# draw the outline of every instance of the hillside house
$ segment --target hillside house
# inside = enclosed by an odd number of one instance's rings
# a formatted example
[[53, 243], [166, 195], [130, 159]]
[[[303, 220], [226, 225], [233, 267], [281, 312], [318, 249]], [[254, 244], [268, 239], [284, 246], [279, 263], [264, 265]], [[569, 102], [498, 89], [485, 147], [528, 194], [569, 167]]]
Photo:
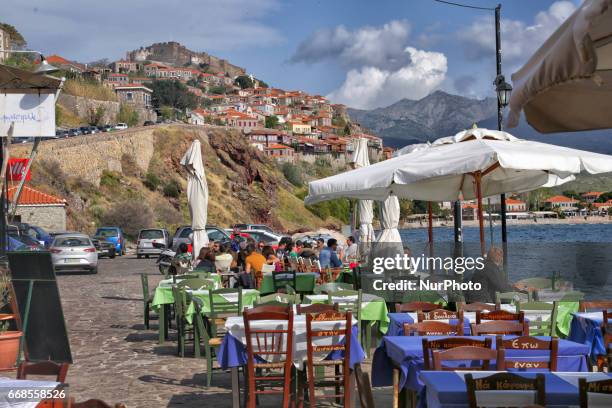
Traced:
[[312, 129], [311, 125], [300, 122], [294, 121], [288, 121], [287, 124], [290, 131], [295, 134], [299, 134], [302, 135], [311, 133]]
[[272, 144], [283, 144], [288, 146], [292, 145], [293, 138], [288, 134], [282, 130], [263, 128], [258, 128], [256, 129], [252, 129], [245, 135], [251, 143], [257, 143], [261, 144], [265, 146]]
[[[77, 63], [66, 59], [56, 54], [46, 57], [46, 61], [50, 64], [58, 68], [63, 70], [74, 74], [81, 75], [88, 68], [83, 64]], [[40, 63], [37, 60], [36, 64]]]
[[[510, 198], [506, 198], [506, 212], [523, 212], [527, 211], [527, 203], [521, 200]], [[501, 205], [497, 200], [496, 202], [492, 202], [490, 208], [492, 212], [501, 212]]]
[[263, 147], [264, 154], [267, 156], [283, 162], [294, 162], [295, 157], [295, 153], [293, 148], [288, 146], [275, 143], [270, 144]]
[[[24, 186], [17, 203], [16, 214], [16, 222], [22, 222], [37, 225], [50, 232], [57, 231], [66, 231], [66, 209], [67, 203], [64, 199]], [[12, 201], [18, 186], [8, 188], [8, 201]]]
[[124, 73], [137, 72], [142, 68], [142, 64], [125, 60], [119, 60], [110, 64], [110, 68], [112, 69], [114, 73]]
[[239, 112], [233, 109], [229, 109], [224, 113], [225, 121], [227, 126], [239, 128], [246, 132], [250, 130], [259, 126], [259, 122], [256, 117], [249, 115], [245, 113]]
[[136, 107], [149, 109], [152, 105], [151, 102], [152, 90], [148, 88], [143, 85], [133, 84], [124, 84], [116, 86], [114, 89], [119, 99], [122, 103], [126, 103], [132, 105]]
[[107, 75], [106, 82], [110, 83], [112, 85], [126, 85], [130, 82], [128, 74], [120, 73], [111, 73]]
[[584, 200], [585, 202], [589, 203], [593, 203], [604, 193], [602, 192], [597, 192], [593, 191], [591, 192], [587, 192], [582, 194], [581, 196]]
[[578, 200], [568, 197], [560, 195], [556, 195], [558, 196], [553, 196], [544, 201], [545, 208], [548, 209], [559, 208], [563, 210], [575, 210], [579, 202]]

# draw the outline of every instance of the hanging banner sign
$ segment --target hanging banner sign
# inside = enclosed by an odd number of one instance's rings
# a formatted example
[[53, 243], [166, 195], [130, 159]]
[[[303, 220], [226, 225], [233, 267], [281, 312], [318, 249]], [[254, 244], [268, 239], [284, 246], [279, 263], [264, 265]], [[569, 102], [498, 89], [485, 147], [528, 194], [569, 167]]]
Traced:
[[14, 125], [12, 137], [55, 137], [55, 94], [51, 93], [31, 93], [27, 94], [11, 93], [0, 93], [0, 137], [6, 137], [12, 123]]
[[[8, 175], [8, 179], [12, 181], [21, 181], [24, 174], [24, 172], [28, 165], [29, 159], [25, 158], [10, 158], [8, 162], [8, 170], [7, 168]], [[31, 177], [30, 170], [29, 168], [25, 176], [25, 180], [29, 181]]]

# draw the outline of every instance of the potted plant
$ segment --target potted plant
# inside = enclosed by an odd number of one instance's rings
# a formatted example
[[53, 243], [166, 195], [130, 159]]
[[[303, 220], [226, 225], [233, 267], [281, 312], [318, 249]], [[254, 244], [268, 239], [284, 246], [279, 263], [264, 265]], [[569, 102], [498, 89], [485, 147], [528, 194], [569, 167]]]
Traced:
[[0, 371], [8, 369], [14, 368], [17, 360], [22, 332], [17, 330], [11, 330], [11, 323], [15, 321], [15, 315], [12, 313], [19, 312], [11, 310], [11, 304], [13, 293], [9, 272], [7, 267], [0, 266]]

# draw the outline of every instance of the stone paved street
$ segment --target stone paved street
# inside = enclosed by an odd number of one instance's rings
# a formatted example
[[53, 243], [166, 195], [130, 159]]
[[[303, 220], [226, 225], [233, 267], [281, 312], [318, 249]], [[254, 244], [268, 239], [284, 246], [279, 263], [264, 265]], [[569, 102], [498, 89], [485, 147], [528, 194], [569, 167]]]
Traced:
[[[149, 273], [150, 287], [154, 287], [162, 276], [158, 272], [153, 259], [136, 260], [133, 254], [111, 260], [102, 259], [98, 275], [85, 275], [75, 274], [58, 276], [58, 280], [67, 324], [74, 362], [69, 371], [67, 381], [70, 385], [71, 394], [79, 401], [91, 398], [98, 398], [111, 402], [124, 402], [129, 407], [213, 407], [222, 408], [231, 406], [231, 386], [229, 372], [214, 371], [213, 387], [205, 387], [205, 360], [190, 357], [180, 358], [176, 356], [176, 344], [171, 333], [171, 339], [162, 346], [157, 345], [157, 321], [153, 321], [151, 330], [145, 330], [142, 321], [142, 292], [139, 273]], [[376, 391], [377, 407], [391, 407], [390, 388]], [[278, 406], [278, 398], [265, 401], [265, 406]], [[364, 366], [369, 371], [369, 363]]]

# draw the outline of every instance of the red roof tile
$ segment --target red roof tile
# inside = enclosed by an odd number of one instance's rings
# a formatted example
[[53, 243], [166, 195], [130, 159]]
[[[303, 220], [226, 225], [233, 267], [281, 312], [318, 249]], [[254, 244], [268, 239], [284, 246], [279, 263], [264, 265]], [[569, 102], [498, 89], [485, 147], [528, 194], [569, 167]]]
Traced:
[[[47, 205], [51, 204], [62, 205], [66, 205], [66, 200], [47, 194], [26, 186], [24, 186], [21, 193], [19, 198], [18, 205]], [[9, 201], [12, 201], [14, 193], [16, 192], [18, 187], [16, 186], [8, 189], [8, 197]]]

